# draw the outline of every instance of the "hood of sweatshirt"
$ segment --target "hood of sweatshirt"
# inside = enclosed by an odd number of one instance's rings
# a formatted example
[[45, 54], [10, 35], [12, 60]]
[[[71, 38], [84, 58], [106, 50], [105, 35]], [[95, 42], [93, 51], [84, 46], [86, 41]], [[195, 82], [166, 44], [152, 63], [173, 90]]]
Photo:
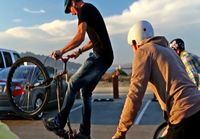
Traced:
[[140, 45], [143, 45], [147, 43], [151, 43], [159, 45], [162, 47], [169, 47], [169, 44], [167, 40], [164, 36], [157, 36], [153, 37], [146, 39], [143, 40]]

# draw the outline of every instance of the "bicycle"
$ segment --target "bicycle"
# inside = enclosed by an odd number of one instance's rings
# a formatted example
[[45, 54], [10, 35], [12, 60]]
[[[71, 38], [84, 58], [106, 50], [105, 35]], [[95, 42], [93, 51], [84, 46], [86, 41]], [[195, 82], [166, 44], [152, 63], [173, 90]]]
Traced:
[[165, 121], [161, 123], [156, 129], [153, 136], [153, 139], [165, 139], [165, 136], [164, 138], [163, 134], [167, 126], [167, 122]]
[[[28, 56], [20, 58], [12, 65], [8, 74], [7, 83], [6, 82], [8, 97], [11, 103], [11, 104], [16, 112], [17, 113], [24, 117], [33, 117], [37, 115], [42, 112], [47, 105], [50, 95], [49, 90], [50, 92], [50, 87], [52, 82], [56, 81], [58, 83], [56, 88], [57, 98], [58, 111], [60, 111], [62, 102], [61, 103], [60, 96], [61, 98], [60, 89], [61, 89], [59, 81], [64, 75], [68, 76], [67, 67], [67, 62], [68, 62], [70, 58], [74, 58], [74, 55], [69, 55], [66, 57], [62, 57], [61, 60], [64, 64], [62, 72], [58, 73], [52, 77], [49, 77], [47, 70], [42, 62], [36, 58]], [[68, 119], [67, 124], [69, 131], [66, 131], [59, 135], [61, 137], [65, 139], [74, 139], [76, 134], [76, 130], [72, 130], [70, 123], [69, 118]], [[20, 78], [16, 77], [20, 67], [30, 67], [30, 66], [34, 67], [34, 70], [30, 71], [31, 70], [27, 71], [30, 72], [26, 78], [26, 80], [21, 80]], [[38, 91], [41, 96], [42, 100], [37, 106], [33, 106], [33, 101], [36, 95], [38, 95]], [[24, 90], [22, 91], [24, 92], [19, 94], [18, 90]], [[66, 80], [68, 80], [68, 77], [66, 77]], [[16, 83], [16, 79], [18, 80]]]

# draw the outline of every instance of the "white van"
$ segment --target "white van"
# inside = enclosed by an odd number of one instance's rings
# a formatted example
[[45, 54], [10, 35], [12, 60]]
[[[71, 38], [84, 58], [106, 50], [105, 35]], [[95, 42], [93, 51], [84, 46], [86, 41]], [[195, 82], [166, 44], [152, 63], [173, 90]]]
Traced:
[[20, 57], [19, 53], [14, 50], [11, 50], [0, 48], [0, 70], [4, 68], [10, 67], [19, 57], [20, 59]]

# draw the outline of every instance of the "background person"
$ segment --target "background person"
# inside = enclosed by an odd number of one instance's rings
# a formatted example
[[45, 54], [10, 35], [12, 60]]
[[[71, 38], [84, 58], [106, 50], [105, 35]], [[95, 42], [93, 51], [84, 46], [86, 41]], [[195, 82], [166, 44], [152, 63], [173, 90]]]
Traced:
[[151, 89], [157, 98], [160, 105], [163, 111], [165, 111], [169, 125], [168, 132], [166, 136], [167, 139], [179, 139], [200, 138], [199, 130], [200, 124], [200, 93], [198, 93], [197, 87], [194, 85], [187, 75], [186, 71], [180, 59], [171, 49], [168, 45], [168, 41], [164, 37], [160, 36], [154, 36], [153, 26], [147, 21], [139, 21], [131, 28], [128, 34], [128, 41], [131, 46], [133, 50], [134, 56], [133, 62], [132, 71], [131, 81], [129, 89], [118, 125], [117, 130], [112, 139], [125, 139], [126, 134], [129, 129], [133, 124], [138, 112], [140, 109], [144, 95], [145, 94], [148, 82], [149, 82]]
[[52, 57], [57, 60], [62, 57], [62, 55], [72, 50], [73, 50], [81, 45], [85, 38], [86, 32], [88, 35], [90, 40], [87, 44], [72, 53], [76, 57], [77, 57], [84, 52], [88, 50], [93, 49], [93, 53], [89, 57], [74, 75], [70, 79], [67, 90], [61, 110], [54, 118], [46, 119], [43, 121], [46, 128], [50, 131], [52, 131], [58, 135], [63, 132], [71, 109], [74, 103], [77, 91], [81, 89], [81, 92], [83, 97], [82, 118], [82, 122], [80, 125], [80, 129], [78, 134], [76, 138], [81, 138], [90, 139], [91, 117], [91, 100], [92, 92], [95, 88], [102, 76], [107, 70], [111, 65], [113, 61], [113, 53], [111, 44], [107, 30], [103, 18], [97, 8], [90, 3], [86, 3], [81, 0], [65, 0], [65, 13], [70, 13], [73, 15], [77, 15], [78, 19], [77, 33], [71, 41], [63, 48], [59, 50], [52, 51]]
[[190, 53], [189, 52], [185, 50], [185, 45], [183, 40], [179, 38], [177, 38], [175, 39], [170, 42], [170, 46], [179, 56], [185, 66], [185, 68], [190, 78], [193, 82], [195, 84], [198, 86], [198, 90], [200, 91], [200, 57], [197, 56], [197, 55]]

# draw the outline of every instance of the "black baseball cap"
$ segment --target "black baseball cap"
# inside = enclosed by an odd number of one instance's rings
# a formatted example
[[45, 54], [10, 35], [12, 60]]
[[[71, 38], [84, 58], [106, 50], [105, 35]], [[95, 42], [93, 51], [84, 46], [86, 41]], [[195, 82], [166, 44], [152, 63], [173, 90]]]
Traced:
[[69, 7], [71, 6], [72, 0], [65, 0], [65, 5], [64, 3], [65, 11], [66, 15], [67, 14], [71, 12]]

